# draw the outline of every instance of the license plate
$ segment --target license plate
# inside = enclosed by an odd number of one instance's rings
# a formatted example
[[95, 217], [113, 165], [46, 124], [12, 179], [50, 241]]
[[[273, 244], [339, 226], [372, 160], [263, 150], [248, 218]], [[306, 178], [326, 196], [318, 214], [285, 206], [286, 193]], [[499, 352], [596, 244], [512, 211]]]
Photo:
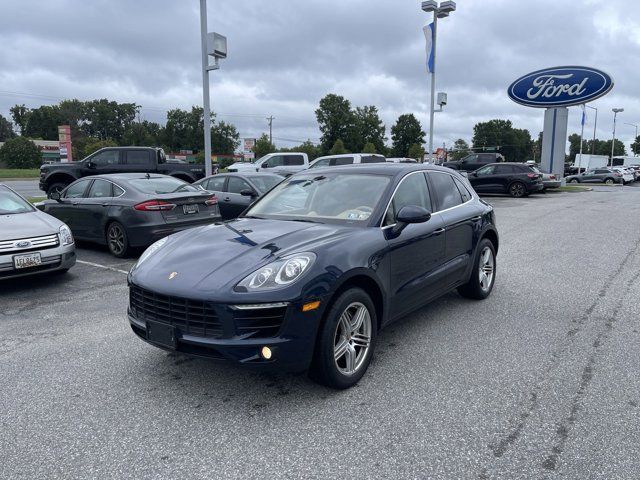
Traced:
[[147, 321], [147, 337], [149, 341], [160, 345], [174, 349], [176, 348], [175, 328], [173, 326], [157, 322]]
[[20, 269], [38, 266], [42, 264], [41, 257], [41, 253], [31, 253], [33, 254], [18, 255], [14, 256], [13, 259], [15, 269]]
[[199, 213], [199, 208], [197, 204], [191, 204], [189, 205], [183, 205], [183, 211], [185, 215], [191, 214], [195, 214]]

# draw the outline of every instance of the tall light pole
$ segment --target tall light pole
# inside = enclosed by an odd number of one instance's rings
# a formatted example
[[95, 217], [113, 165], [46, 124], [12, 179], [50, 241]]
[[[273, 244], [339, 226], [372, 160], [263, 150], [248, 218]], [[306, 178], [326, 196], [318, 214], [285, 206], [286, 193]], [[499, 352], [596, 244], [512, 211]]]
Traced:
[[598, 113], [598, 109], [594, 107], [585, 104], [585, 107], [588, 108], [595, 110], [594, 128], [593, 135], [593, 139], [591, 153], [593, 156], [595, 153], [596, 133], [597, 121]]
[[[212, 175], [211, 148], [211, 124], [210, 103], [209, 80], [209, 71], [219, 69], [219, 59], [227, 57], [227, 46], [226, 37], [213, 32], [208, 34], [207, 27], [207, 9], [206, 0], [200, 0], [201, 45], [202, 65], [203, 89], [204, 140], [205, 156], [204, 160], [206, 177]], [[214, 65], [209, 65], [209, 56], [214, 56]]]
[[625, 110], [622, 108], [613, 108], [612, 110], [614, 114], [613, 127], [612, 149], [611, 150], [611, 165], [609, 166], [613, 166], [614, 149], [615, 145], [616, 122], [617, 114], [622, 112]]
[[[627, 125], [635, 127], [635, 135], [633, 143], [635, 144], [637, 142], [638, 134], [638, 125], [629, 123], [625, 123], [625, 125]], [[636, 152], [634, 150], [634, 156], [636, 156]], [[633, 146], [632, 149], [633, 151]]]
[[[431, 35], [432, 41], [431, 52], [426, 53], [431, 56], [428, 59], [428, 65], [431, 75], [430, 119], [429, 136], [429, 162], [433, 164], [433, 135], [434, 125], [435, 103], [435, 81], [436, 59], [437, 22], [438, 18], [446, 18], [452, 12], [456, 10], [456, 3], [450, 0], [444, 1], [439, 4], [436, 0], [428, 0], [422, 2], [422, 10], [428, 13], [433, 12], [433, 25]], [[424, 33], [427, 34], [427, 29]]]

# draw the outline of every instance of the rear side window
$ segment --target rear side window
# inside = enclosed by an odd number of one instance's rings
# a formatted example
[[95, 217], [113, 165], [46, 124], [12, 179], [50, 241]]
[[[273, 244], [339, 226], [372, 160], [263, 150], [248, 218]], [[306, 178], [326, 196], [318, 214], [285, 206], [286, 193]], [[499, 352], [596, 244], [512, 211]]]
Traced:
[[511, 165], [506, 165], [502, 164], [504, 165], [496, 165], [495, 168], [495, 173], [498, 174], [506, 174], [517, 173], [521, 173], [521, 171], [513, 166]]
[[99, 179], [95, 179], [89, 191], [88, 196], [90, 198], [97, 198], [112, 197], [112, 184], [107, 181]]
[[362, 156], [361, 159], [361, 163], [379, 163], [384, 162], [386, 161], [384, 157], [378, 156], [370, 155], [368, 156]]
[[149, 165], [150, 161], [149, 152], [142, 150], [132, 150], [126, 152], [126, 165]]
[[114, 197], [118, 197], [124, 194], [125, 192], [126, 191], [117, 185], [113, 184], [113, 195]]
[[304, 165], [304, 160], [303, 156], [299, 155], [286, 155], [288, 156], [284, 156], [284, 165], [287, 166], [299, 166]]
[[496, 157], [494, 155], [490, 154], [479, 154], [479, 161], [482, 163], [492, 163], [496, 161]]
[[396, 191], [386, 213], [385, 217], [384, 226], [396, 224], [396, 217], [399, 211], [405, 206], [411, 205], [420, 206], [432, 212], [432, 207], [430, 195], [427, 183], [424, 174], [419, 173], [415, 173], [407, 176], [403, 179]]
[[354, 158], [352, 157], [337, 157], [339, 158], [334, 158], [330, 160], [330, 165], [335, 166], [346, 165], [353, 164], [354, 162]]
[[445, 173], [435, 172], [430, 172], [429, 175], [435, 190], [435, 194], [438, 199], [439, 205], [439, 210], [443, 210], [455, 207], [456, 206], [462, 204], [462, 197], [451, 175]]
[[459, 180], [455, 178], [454, 177], [454, 181], [459, 191], [462, 198], [463, 202], [464, 203], [472, 199], [472, 196], [468, 189], [464, 184], [464, 183]]

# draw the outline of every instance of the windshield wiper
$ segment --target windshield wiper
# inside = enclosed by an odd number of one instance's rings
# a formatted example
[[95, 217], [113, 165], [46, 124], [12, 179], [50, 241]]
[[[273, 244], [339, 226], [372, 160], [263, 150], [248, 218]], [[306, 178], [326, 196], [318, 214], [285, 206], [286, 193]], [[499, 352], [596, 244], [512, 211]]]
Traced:
[[290, 221], [309, 223], [315, 223], [320, 224], [324, 222], [322, 222], [317, 220], [305, 219], [286, 219]]
[[258, 219], [264, 219], [264, 217], [260, 217], [251, 215], [245, 215], [240, 218]]

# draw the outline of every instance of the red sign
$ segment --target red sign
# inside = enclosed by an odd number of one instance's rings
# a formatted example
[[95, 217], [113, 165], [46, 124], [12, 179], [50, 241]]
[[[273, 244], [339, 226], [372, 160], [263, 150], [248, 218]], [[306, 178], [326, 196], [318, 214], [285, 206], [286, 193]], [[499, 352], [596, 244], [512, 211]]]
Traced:
[[61, 162], [72, 162], [72, 147], [70, 127], [69, 125], [63, 125], [58, 127], [59, 141], [60, 147], [59, 147]]

